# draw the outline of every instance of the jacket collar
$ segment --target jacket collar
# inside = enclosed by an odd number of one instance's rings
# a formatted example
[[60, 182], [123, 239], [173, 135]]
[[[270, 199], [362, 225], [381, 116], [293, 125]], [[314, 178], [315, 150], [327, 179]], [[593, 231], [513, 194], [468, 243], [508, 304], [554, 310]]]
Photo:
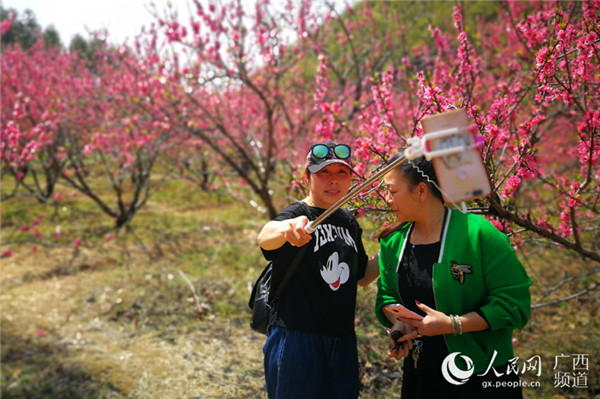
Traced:
[[[443, 257], [445, 246], [449, 225], [450, 220], [452, 212], [449, 208], [445, 207], [444, 211], [444, 215], [442, 223], [441, 235], [440, 237], [441, 245], [438, 259], [436, 263], [440, 263]], [[399, 272], [399, 268], [405, 251], [409, 243], [409, 238], [414, 226], [414, 222], [411, 222], [404, 238], [404, 242], [398, 258], [398, 262], [396, 272]]]

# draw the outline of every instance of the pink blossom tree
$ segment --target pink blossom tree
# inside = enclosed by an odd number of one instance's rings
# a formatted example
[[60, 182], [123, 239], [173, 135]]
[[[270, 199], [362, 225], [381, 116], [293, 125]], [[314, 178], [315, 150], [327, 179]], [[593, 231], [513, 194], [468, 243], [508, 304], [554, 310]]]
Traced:
[[[308, 142], [335, 137], [350, 141], [354, 133], [347, 129], [348, 122], [360, 114], [372, 75], [382, 68], [395, 46], [372, 41], [361, 41], [352, 32], [360, 27], [366, 30], [377, 22], [367, 15], [363, 21], [353, 22], [350, 14], [341, 15], [341, 10], [312, 1], [277, 3], [261, 0], [246, 8], [240, 0], [206, 6], [194, 1], [194, 14], [188, 23], [180, 21], [173, 9], [157, 15], [159, 26], [150, 41], [156, 43], [162, 39], [175, 48], [169, 61], [173, 75], [183, 83], [185, 95], [176, 109], [172, 109], [172, 121], [178, 121], [178, 134], [190, 133], [188, 146], [203, 157], [186, 157], [186, 177], [196, 162], [211, 162], [196, 168], [203, 173], [212, 173], [220, 177], [219, 181], [231, 194], [265, 210], [272, 218], [277, 212], [273, 190], [276, 184], [290, 184], [291, 178], [305, 160]], [[333, 27], [338, 27], [334, 42], [329, 43]], [[242, 189], [233, 181], [242, 183]]]
[[19, 195], [24, 191], [43, 201], [50, 198], [58, 181], [73, 188], [90, 199], [112, 218], [117, 228], [126, 225], [146, 202], [154, 186], [161, 178], [151, 181], [152, 172], [161, 151], [169, 146], [170, 125], [161, 110], [163, 99], [169, 99], [169, 87], [152, 59], [139, 57], [130, 49], [124, 46], [112, 48], [104, 44], [99, 47], [91, 64], [73, 52], [65, 52], [57, 48], [46, 48], [39, 42], [27, 52], [16, 45], [5, 49], [2, 60], [2, 135], [0, 143], [2, 152], [3, 171], [12, 175], [16, 184], [10, 196]]
[[[42, 203], [50, 200], [65, 165], [65, 160], [58, 156], [62, 144], [57, 137], [56, 116], [65, 110], [65, 86], [60, 84], [64, 76], [69, 76], [76, 58], [71, 55], [61, 55], [59, 47], [44, 48], [43, 40], [38, 40], [28, 53], [19, 46], [6, 46], [3, 50], [3, 56], [1, 61], [2, 81], [1, 89], [2, 99], [2, 119], [0, 145], [0, 152], [3, 173], [13, 176], [14, 187], [1, 200], [20, 195], [33, 195]], [[5, 179], [4, 184], [10, 183]]]

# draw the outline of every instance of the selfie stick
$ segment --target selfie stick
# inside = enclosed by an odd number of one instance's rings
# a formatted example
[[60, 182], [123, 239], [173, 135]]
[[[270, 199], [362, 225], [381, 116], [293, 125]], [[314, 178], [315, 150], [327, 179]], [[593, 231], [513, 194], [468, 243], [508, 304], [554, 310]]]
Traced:
[[373, 174], [372, 176], [351, 190], [342, 198], [324, 212], [316, 219], [308, 223], [305, 227], [305, 231], [310, 234], [315, 231], [316, 226], [340, 208], [347, 202], [384, 175], [407, 160], [413, 160], [423, 155], [428, 160], [437, 157], [450, 155], [462, 152], [468, 148], [464, 145], [460, 145], [446, 149], [431, 151], [428, 150], [428, 141], [439, 139], [470, 131], [477, 128], [476, 124], [467, 127], [447, 129], [426, 134], [421, 137], [415, 137], [408, 139], [409, 147], [405, 149], [400, 157]]

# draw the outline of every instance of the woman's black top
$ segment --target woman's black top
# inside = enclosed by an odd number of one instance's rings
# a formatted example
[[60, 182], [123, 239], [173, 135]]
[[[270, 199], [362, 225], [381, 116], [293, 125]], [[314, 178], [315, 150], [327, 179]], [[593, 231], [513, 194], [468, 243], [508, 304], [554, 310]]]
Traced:
[[[361, 240], [362, 231], [352, 213], [344, 209], [339, 209], [318, 225], [302, 258], [279, 300], [275, 305], [270, 324], [310, 333], [336, 336], [354, 333], [354, 329], [357, 283], [364, 275], [368, 259]], [[277, 284], [299, 249], [286, 242], [281, 248], [271, 251], [263, 251], [264, 256], [273, 262], [273, 284]], [[289, 206], [274, 219], [279, 221], [306, 215], [306, 207], [299, 203], [295, 203]], [[314, 220], [325, 210], [320, 208], [308, 206], [309, 220]]]

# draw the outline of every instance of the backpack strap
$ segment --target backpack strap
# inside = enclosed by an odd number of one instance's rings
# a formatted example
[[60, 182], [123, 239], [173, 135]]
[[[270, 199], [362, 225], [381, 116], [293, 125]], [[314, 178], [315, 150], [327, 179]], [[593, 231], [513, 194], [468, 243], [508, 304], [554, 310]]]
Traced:
[[[269, 301], [269, 304], [272, 304], [279, 299], [285, 287], [291, 278], [296, 268], [304, 254], [308, 246], [308, 243], [300, 248], [289, 267], [287, 269], [284, 275], [278, 285], [272, 297]], [[303, 201], [299, 201], [303, 208], [306, 213], [306, 215], [310, 220], [310, 215], [309, 210], [307, 206]]]

